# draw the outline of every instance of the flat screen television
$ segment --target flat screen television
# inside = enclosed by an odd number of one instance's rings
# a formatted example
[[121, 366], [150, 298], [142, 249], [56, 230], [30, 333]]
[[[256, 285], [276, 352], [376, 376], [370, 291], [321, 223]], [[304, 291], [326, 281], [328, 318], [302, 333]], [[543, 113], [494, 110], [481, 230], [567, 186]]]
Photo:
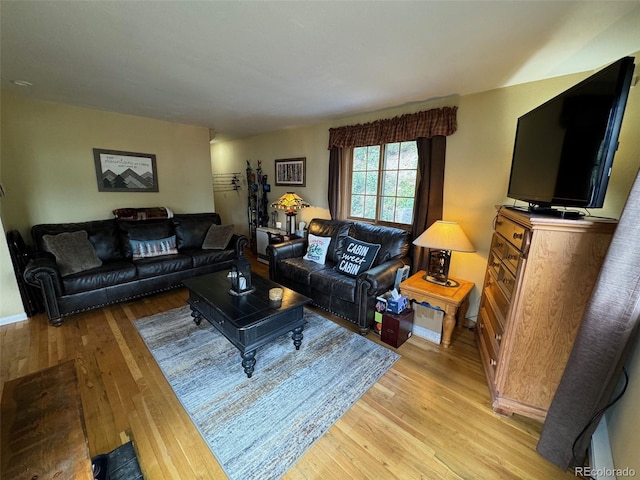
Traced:
[[[553, 206], [591, 208], [602, 208], [617, 145], [620, 129], [634, 69], [634, 57], [624, 57], [571, 88], [522, 116], [518, 120], [507, 197], [529, 203], [529, 210], [569, 217], [568, 212], [551, 208]], [[576, 217], [582, 214], [573, 211]]]

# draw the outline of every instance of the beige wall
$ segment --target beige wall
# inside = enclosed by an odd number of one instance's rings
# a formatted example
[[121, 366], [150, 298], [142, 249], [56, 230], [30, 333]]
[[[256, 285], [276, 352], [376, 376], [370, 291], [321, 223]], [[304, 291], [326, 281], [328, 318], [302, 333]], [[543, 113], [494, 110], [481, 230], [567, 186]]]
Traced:
[[[471, 299], [470, 317], [477, 315], [479, 296], [478, 286], [482, 283], [492, 231], [492, 220], [495, 214], [494, 204], [514, 203], [506, 195], [517, 118], [552, 97], [585, 78], [589, 74], [579, 74], [480, 93], [397, 108], [305, 128], [287, 130], [245, 139], [215, 144], [211, 148], [213, 172], [244, 172], [246, 160], [263, 160], [263, 168], [273, 179], [274, 159], [307, 156], [307, 187], [294, 189], [316, 208], [301, 210], [298, 218], [307, 221], [315, 217], [329, 218], [326, 190], [328, 179], [328, 128], [365, 122], [447, 105], [458, 105], [458, 131], [447, 139], [447, 152], [444, 199], [444, 219], [459, 221], [478, 251], [473, 254], [454, 253], [450, 274], [474, 281], [476, 286]], [[631, 90], [604, 208], [591, 210], [591, 214], [618, 218], [640, 165], [640, 87]], [[615, 407], [610, 428], [615, 463], [617, 467], [632, 466], [639, 472], [637, 453], [640, 449], [640, 415], [637, 410], [640, 403], [640, 348], [636, 348], [636, 356], [628, 363], [632, 387], [620, 404]], [[216, 205], [226, 221], [240, 225], [246, 233], [246, 183], [240, 192], [216, 194]], [[274, 188], [269, 200], [274, 201], [286, 189]]]
[[[80, 221], [111, 218], [113, 209], [120, 207], [168, 206], [176, 212], [195, 212], [214, 211], [208, 129], [132, 116], [28, 99], [3, 90], [1, 110], [1, 133], [0, 179], [7, 192], [0, 205], [0, 213], [4, 231], [17, 228], [29, 243], [29, 228], [35, 224]], [[98, 192], [92, 149], [98, 148], [156, 154], [159, 193], [116, 193]], [[0, 249], [0, 319], [24, 315], [5, 241]]]
[[[2, 141], [1, 179], [8, 193], [2, 204], [2, 217], [6, 229], [19, 229], [24, 236], [33, 224], [79, 221], [112, 218], [112, 209], [123, 207], [168, 206], [176, 212], [214, 211], [211, 175], [208, 129], [204, 128], [35, 100], [9, 95], [3, 91], [1, 119]], [[97, 148], [156, 154], [159, 193], [132, 193], [98, 192], [92, 148]]]

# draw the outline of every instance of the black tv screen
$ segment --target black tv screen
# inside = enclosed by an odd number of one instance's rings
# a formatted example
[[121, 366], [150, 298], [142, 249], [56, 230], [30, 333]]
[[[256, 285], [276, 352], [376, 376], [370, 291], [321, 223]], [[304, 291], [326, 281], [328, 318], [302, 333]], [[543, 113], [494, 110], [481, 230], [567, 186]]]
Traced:
[[536, 207], [565, 206], [570, 207], [602, 208], [607, 187], [634, 68], [634, 57], [625, 57], [529, 112], [518, 119], [507, 197], [528, 202], [532, 211]]

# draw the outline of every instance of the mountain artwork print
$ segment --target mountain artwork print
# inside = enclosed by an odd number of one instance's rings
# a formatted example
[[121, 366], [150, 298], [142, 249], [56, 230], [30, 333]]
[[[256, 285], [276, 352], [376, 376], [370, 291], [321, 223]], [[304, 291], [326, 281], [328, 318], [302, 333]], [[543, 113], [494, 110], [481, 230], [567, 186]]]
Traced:
[[98, 187], [99, 192], [159, 192], [156, 168], [156, 155], [148, 154], [97, 149], [93, 149]]

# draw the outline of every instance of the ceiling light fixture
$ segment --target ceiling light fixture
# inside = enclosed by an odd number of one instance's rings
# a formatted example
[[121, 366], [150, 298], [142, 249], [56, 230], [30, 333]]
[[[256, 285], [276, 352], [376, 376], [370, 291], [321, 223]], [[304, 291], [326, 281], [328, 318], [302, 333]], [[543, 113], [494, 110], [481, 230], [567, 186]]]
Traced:
[[30, 87], [34, 85], [30, 82], [26, 80], [13, 80], [11, 81], [14, 85], [22, 87]]

